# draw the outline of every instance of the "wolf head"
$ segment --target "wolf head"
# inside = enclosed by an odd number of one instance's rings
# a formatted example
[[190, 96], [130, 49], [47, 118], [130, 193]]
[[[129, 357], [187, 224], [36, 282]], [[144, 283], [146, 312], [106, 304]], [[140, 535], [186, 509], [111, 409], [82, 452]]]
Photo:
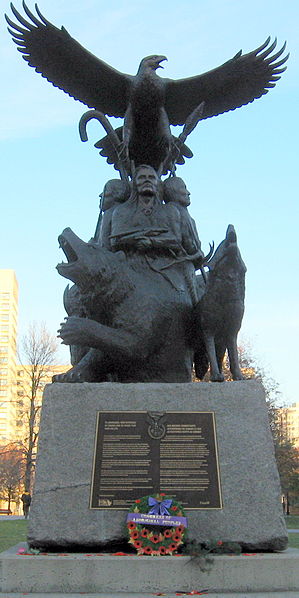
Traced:
[[228, 277], [231, 275], [236, 276], [237, 272], [240, 275], [245, 275], [246, 271], [246, 267], [242, 259], [237, 243], [237, 236], [233, 225], [230, 224], [227, 229], [225, 238], [219, 245], [213, 255], [205, 264], [209, 269], [210, 273], [221, 275], [223, 272], [223, 276]]

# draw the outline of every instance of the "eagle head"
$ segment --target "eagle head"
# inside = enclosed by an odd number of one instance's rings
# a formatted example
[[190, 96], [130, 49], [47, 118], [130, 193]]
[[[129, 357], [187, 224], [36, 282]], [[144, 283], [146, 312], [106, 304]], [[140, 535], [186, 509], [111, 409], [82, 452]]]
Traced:
[[138, 74], [145, 71], [150, 70], [156, 71], [156, 69], [160, 68], [164, 67], [160, 64], [163, 60], [164, 62], [168, 58], [162, 55], [152, 55], [147, 57], [143, 58], [139, 65]]

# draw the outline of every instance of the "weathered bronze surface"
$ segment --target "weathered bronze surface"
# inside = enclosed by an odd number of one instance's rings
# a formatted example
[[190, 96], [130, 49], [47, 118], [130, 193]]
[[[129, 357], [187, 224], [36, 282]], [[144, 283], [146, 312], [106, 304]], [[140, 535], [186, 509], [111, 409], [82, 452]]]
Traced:
[[99, 412], [98, 417], [91, 491], [91, 508], [127, 509], [139, 497], [163, 492], [181, 502], [186, 509], [222, 509], [222, 504], [214, 413], [210, 412], [160, 412], [114, 412]]
[[[190, 151], [171, 134], [170, 125], [183, 125], [201, 105], [200, 114], [194, 119], [208, 118], [242, 106], [267, 93], [270, 87], [274, 87], [285, 67], [287, 56], [282, 57], [286, 44], [275, 54], [276, 40], [270, 44], [270, 37], [256, 49], [244, 55], [241, 50], [231, 59], [209, 72], [184, 79], [175, 80], [159, 77], [156, 72], [167, 58], [156, 54], [143, 58], [135, 76], [120, 72], [90, 53], [71, 37], [63, 26], [60, 30], [43, 16], [36, 5], [36, 15], [23, 3], [26, 19], [11, 5], [17, 24], [6, 15], [10, 32], [27, 62], [52, 83], [76, 99], [106, 115], [124, 118], [124, 126], [116, 134], [122, 141], [125, 156], [137, 165], [145, 163], [151, 165], [157, 170], [165, 167], [167, 162], [184, 162], [183, 156], [190, 156]], [[97, 143], [102, 155], [107, 156], [109, 163], [114, 162], [118, 169], [119, 156], [115, 155], [115, 143], [111, 145], [109, 137]], [[177, 155], [177, 144], [180, 151]]]
[[[68, 228], [58, 238], [69, 263], [57, 265], [58, 272], [75, 284], [64, 293], [64, 304], [68, 315], [58, 332], [63, 343], [70, 346], [72, 370], [54, 377], [53, 382], [190, 382], [193, 363], [198, 377], [202, 379], [209, 367], [212, 381], [223, 382], [222, 361], [227, 348], [233, 380], [242, 380], [237, 351], [237, 336], [244, 312], [245, 266], [241, 259], [234, 228], [230, 224], [224, 239], [212, 257], [214, 245], [205, 257], [195, 223], [188, 213], [189, 193], [183, 180], [175, 175], [176, 166], [194, 155], [184, 142], [201, 120], [238, 108], [266, 94], [274, 86], [286, 67], [285, 44], [275, 53], [276, 40], [270, 44], [270, 37], [258, 48], [244, 55], [241, 51], [222, 65], [206, 73], [185, 79], [174, 80], [158, 77], [157, 70], [167, 57], [157, 54], [143, 58], [135, 76], [119, 72], [84, 49], [64, 28], [58, 29], [43, 16], [35, 4], [36, 15], [23, 3], [26, 19], [10, 4], [16, 22], [6, 15], [9, 31], [27, 63], [54, 85], [91, 108], [80, 119], [79, 130], [82, 141], [87, 141], [87, 123], [94, 118], [100, 122], [107, 134], [95, 144], [103, 157], [119, 171], [120, 179], [105, 183], [95, 235], [88, 244], [83, 242]], [[115, 131], [106, 116], [123, 117], [123, 126]], [[169, 125], [184, 125], [178, 137], [172, 135]], [[169, 172], [169, 179], [161, 179]]]

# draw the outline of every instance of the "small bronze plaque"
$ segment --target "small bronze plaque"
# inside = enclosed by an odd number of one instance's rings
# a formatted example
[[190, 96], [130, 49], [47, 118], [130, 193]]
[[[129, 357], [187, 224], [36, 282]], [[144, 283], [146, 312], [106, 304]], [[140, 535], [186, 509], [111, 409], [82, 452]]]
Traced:
[[173, 497], [189, 509], [222, 509], [222, 504], [214, 412], [142, 412], [115, 411], [98, 413], [93, 472], [92, 476], [90, 508], [127, 509], [134, 500], [146, 495], [162, 492]]

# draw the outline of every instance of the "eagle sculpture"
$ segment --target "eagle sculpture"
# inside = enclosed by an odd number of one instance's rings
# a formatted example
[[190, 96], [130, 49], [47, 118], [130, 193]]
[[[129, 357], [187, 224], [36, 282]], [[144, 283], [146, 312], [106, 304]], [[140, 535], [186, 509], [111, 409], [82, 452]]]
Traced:
[[[11, 9], [18, 23], [13, 22], [6, 14], [8, 29], [24, 58], [40, 74], [54, 85], [88, 106], [109, 116], [124, 118], [122, 137], [124, 152], [136, 164], [147, 163], [157, 169], [173, 149], [176, 142], [170, 131], [170, 125], [184, 125], [192, 113], [200, 105], [205, 107], [201, 118], [205, 119], [237, 108], [249, 103], [267, 93], [275, 85], [281, 74], [286, 68], [285, 63], [289, 55], [281, 57], [285, 49], [286, 43], [275, 54], [276, 40], [270, 44], [270, 37], [258, 48], [244, 55], [239, 51], [234, 57], [218, 67], [205, 73], [192, 77], [176, 80], [159, 77], [156, 72], [166, 57], [161, 55], [155, 55], [143, 58], [135, 76], [120, 72], [90, 53], [71, 37], [64, 27], [59, 29], [46, 19], [35, 4], [36, 16], [23, 1], [23, 8], [28, 19], [23, 17], [11, 3]], [[109, 157], [105, 140], [100, 140], [97, 147], [104, 148], [101, 153]]]

